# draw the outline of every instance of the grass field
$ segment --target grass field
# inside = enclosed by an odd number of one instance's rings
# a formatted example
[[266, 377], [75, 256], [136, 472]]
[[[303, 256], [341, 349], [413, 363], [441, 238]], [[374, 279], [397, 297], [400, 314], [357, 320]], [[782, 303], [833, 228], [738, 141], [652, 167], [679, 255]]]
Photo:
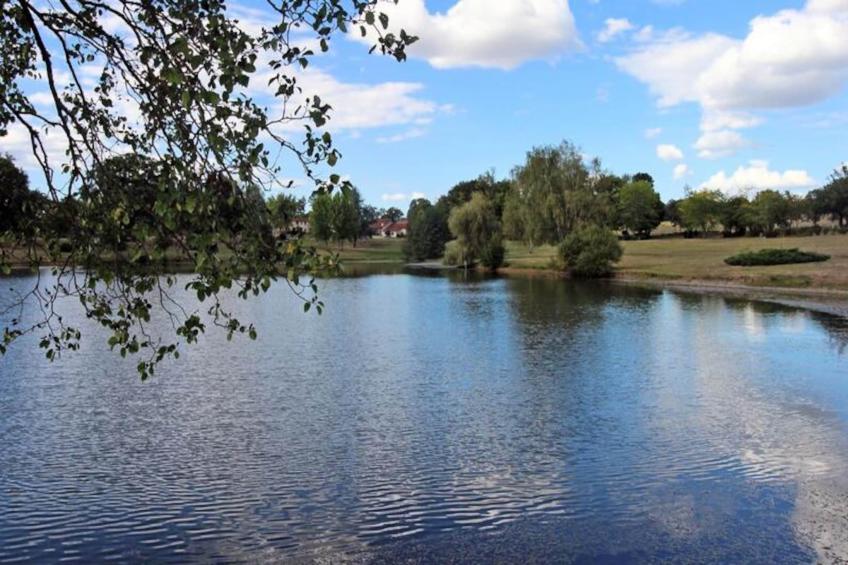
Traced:
[[[347, 242], [341, 249], [338, 245], [325, 246], [321, 244], [316, 245], [319, 249], [338, 254], [341, 261], [351, 263], [404, 263], [402, 251], [404, 239], [374, 238], [373, 239], [360, 241], [355, 248]], [[307, 240], [307, 244], [315, 246], [315, 242]]]
[[[760, 286], [798, 288], [824, 288], [848, 290], [848, 236], [842, 235], [812, 237], [707, 239], [665, 239], [623, 242], [625, 254], [617, 269], [619, 276], [636, 278], [687, 281], [711, 281]], [[769, 248], [797, 248], [832, 256], [829, 261], [821, 263], [759, 267], [732, 267], [725, 264], [724, 259], [740, 252]], [[555, 266], [555, 247], [536, 248], [532, 253], [522, 244], [509, 243], [507, 253], [507, 261], [512, 268], [545, 269]]]

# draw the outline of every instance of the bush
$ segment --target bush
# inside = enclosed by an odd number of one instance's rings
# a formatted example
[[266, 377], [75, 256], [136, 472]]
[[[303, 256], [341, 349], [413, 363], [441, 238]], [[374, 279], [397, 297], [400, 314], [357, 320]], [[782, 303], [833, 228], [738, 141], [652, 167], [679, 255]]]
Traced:
[[580, 228], [566, 237], [559, 247], [559, 255], [575, 276], [586, 278], [595, 278], [609, 276], [613, 271], [613, 263], [618, 262], [621, 258], [623, 251], [617, 237], [609, 230], [601, 226], [591, 226]]
[[490, 241], [481, 249], [480, 258], [482, 265], [489, 269], [494, 271], [503, 265], [505, 254], [505, 249], [503, 245], [500, 241]]
[[444, 264], [450, 266], [462, 266], [464, 263], [464, 255], [463, 250], [459, 242], [454, 240], [447, 243], [445, 249], [443, 260]]
[[757, 251], [742, 253], [729, 258], [725, 259], [725, 263], [734, 266], [765, 266], [817, 262], [821, 262], [829, 260], [831, 256], [820, 254], [801, 251], [796, 248], [794, 249], [765, 249]]

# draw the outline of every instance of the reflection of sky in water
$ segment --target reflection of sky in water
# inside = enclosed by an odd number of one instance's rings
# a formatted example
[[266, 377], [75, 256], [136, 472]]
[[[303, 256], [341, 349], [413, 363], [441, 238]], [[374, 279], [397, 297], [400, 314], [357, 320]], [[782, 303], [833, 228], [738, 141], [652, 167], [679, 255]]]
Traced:
[[260, 342], [228, 345], [218, 336], [210, 336], [145, 386], [137, 383], [130, 367], [91, 341], [59, 365], [47, 365], [33, 349], [17, 347], [0, 367], [0, 440], [5, 449], [0, 483], [0, 561], [20, 555], [36, 560], [52, 554], [98, 560], [108, 556], [184, 560], [337, 559], [341, 553], [391, 561], [424, 553], [439, 561], [487, 555], [492, 560], [574, 558], [654, 561], [658, 559], [738, 561], [823, 560], [847, 554], [848, 393], [845, 322], [792, 309], [737, 300], [550, 280], [471, 280], [437, 277], [377, 276], [324, 282], [325, 316], [300, 316], [290, 295], [278, 288], [262, 301], [233, 304], [260, 327]]

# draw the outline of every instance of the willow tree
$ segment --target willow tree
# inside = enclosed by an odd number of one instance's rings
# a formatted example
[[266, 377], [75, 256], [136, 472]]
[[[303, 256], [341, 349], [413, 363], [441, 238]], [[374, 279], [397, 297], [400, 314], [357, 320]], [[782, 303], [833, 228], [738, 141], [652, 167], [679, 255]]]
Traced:
[[528, 152], [525, 163], [513, 170], [512, 194], [507, 196], [504, 214], [510, 236], [520, 235], [528, 245], [557, 244], [577, 227], [584, 224], [609, 224], [612, 210], [612, 201], [606, 183], [601, 182], [605, 177], [597, 158], [587, 164], [578, 148], [570, 143], [564, 142], [557, 146], [538, 147]]
[[[12, 132], [27, 137], [34, 161], [42, 169], [48, 201], [42, 226], [23, 234], [10, 229], [1, 235], [0, 270], [8, 274], [13, 258], [25, 257], [33, 271], [50, 264], [55, 276], [46, 288], [43, 281], [0, 314], [9, 322], [0, 341], [0, 354], [22, 335], [39, 332], [48, 359], [78, 346], [82, 333], [55, 314], [54, 302], [67, 297], [77, 299], [88, 316], [110, 330], [109, 344], [123, 355], [139, 354], [138, 371], [146, 379], [164, 357], [179, 355], [180, 344], [194, 342], [210, 323], [232, 334], [256, 335], [254, 327], [227, 311], [218, 296], [231, 288], [243, 299], [263, 293], [277, 280], [285, 280], [304, 301], [304, 309], [321, 308], [312, 277], [328, 264], [314, 250], [268, 236], [268, 214], [258, 213], [263, 190], [286, 187], [295, 175], [310, 178], [318, 191], [347, 188], [338, 175], [328, 173], [341, 157], [326, 126], [333, 109], [324, 99], [303, 89], [297, 79], [316, 53], [327, 51], [336, 36], [352, 33], [373, 37], [373, 49], [402, 61], [414, 36], [388, 33], [388, 18], [379, 11], [380, 0], [266, 0], [262, 22], [241, 23], [224, 0], [143, 1], [61, 0], [50, 3], [13, 0], [0, 4], [0, 137]], [[171, 302], [176, 278], [165, 276], [169, 259], [190, 264], [195, 272], [186, 286], [203, 305], [197, 310], [186, 309]], [[129, 154], [123, 165], [141, 164], [145, 174], [129, 184], [109, 181], [110, 159]], [[151, 337], [146, 325], [158, 309], [171, 318], [176, 334]], [[71, 237], [57, 232], [50, 218], [61, 210]], [[141, 184], [150, 207], [143, 214], [134, 198]], [[109, 236], [121, 233], [121, 249], [108, 248]], [[39, 314], [34, 320], [23, 312], [29, 308]], [[301, 171], [282, 170], [291, 163]]]

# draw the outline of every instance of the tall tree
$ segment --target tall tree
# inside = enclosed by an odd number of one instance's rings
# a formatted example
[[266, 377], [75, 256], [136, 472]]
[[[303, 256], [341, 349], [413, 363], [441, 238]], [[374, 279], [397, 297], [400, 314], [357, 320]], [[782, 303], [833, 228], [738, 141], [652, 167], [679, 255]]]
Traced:
[[511, 184], [509, 180], [496, 180], [494, 171], [489, 171], [474, 179], [458, 183], [451, 188], [446, 195], [442, 196], [436, 204], [447, 216], [455, 208], [469, 202], [474, 194], [481, 193], [485, 195], [493, 205], [496, 215], [501, 219], [503, 212], [506, 198], [510, 192]]
[[333, 195], [332, 200], [332, 231], [334, 239], [338, 242], [340, 247], [346, 240], [355, 246], [360, 236], [361, 230], [360, 213], [360, 209], [362, 202], [361, 197], [357, 189], [352, 187], [347, 190], [340, 191]]
[[738, 195], [730, 197], [724, 197], [719, 201], [717, 220], [721, 225], [724, 237], [745, 235], [752, 224], [752, 213], [750, 201], [744, 196]]
[[773, 190], [765, 190], [758, 193], [751, 203], [750, 207], [753, 223], [763, 232], [767, 234], [772, 234], [778, 229], [785, 229], [789, 227], [791, 223], [793, 213], [791, 200], [788, 193], [783, 193]]
[[311, 209], [309, 218], [310, 224], [310, 233], [316, 240], [328, 243], [334, 239], [334, 206], [333, 197], [327, 193], [316, 193], [311, 200]]
[[[229, 333], [255, 334], [254, 327], [233, 317], [218, 296], [237, 282], [243, 299], [264, 291], [278, 278], [303, 287], [307, 307], [319, 304], [310, 280], [328, 261], [297, 243], [281, 244], [265, 237], [268, 231], [254, 197], [262, 191], [289, 186], [294, 173], [312, 179], [320, 191], [344, 185], [338, 174], [327, 174], [340, 157], [327, 126], [333, 108], [298, 78], [318, 51], [328, 51], [334, 37], [352, 32], [372, 35], [376, 49], [401, 61], [414, 38], [402, 31], [390, 34], [388, 17], [379, 11], [380, 0], [270, 0], [258, 26], [242, 24], [224, 1], [141, 2], [69, 0], [57, 4], [21, 1], [0, 3], [0, 35], [4, 51], [0, 61], [0, 137], [13, 128], [30, 138], [34, 158], [43, 170], [47, 193], [55, 205], [94, 190], [93, 171], [111, 156], [132, 153], [157, 162], [156, 195], [148, 229], [135, 232], [126, 242], [135, 259], [117, 265], [99, 246], [99, 237], [115, 225], [91, 226], [86, 218], [117, 225], [127, 216], [99, 212], [88, 218], [88, 205], [68, 208], [75, 235], [62, 255], [38, 254], [39, 263], [60, 264], [59, 275], [75, 282], [73, 288], [57, 285], [52, 292], [26, 294], [48, 314], [31, 327], [8, 326], [3, 333], [0, 352], [23, 333], [43, 331], [42, 343], [51, 359], [64, 349], [77, 346], [80, 332], [57, 319], [53, 303], [64, 296], [78, 299], [88, 315], [111, 331], [109, 343], [123, 354], [145, 352], [137, 368], [145, 379], [160, 359], [175, 354], [180, 343], [195, 341], [210, 323]], [[177, 241], [170, 251], [196, 267], [188, 287], [205, 306], [206, 318], [168, 307], [173, 279], [157, 277], [167, 266], [162, 249]], [[158, 308], [171, 317], [177, 336], [147, 336], [139, 324]], [[31, 247], [59, 238], [47, 228], [57, 223], [48, 220], [26, 244]], [[45, 127], [64, 146], [61, 159], [46, 144]], [[215, 214], [226, 211], [243, 215], [238, 221], [218, 222]], [[255, 99], [256, 88], [269, 90], [276, 103]], [[278, 163], [296, 162], [303, 172], [283, 171]], [[30, 94], [47, 94], [48, 106]], [[291, 133], [296, 124], [304, 125], [301, 135]], [[0, 269], [9, 267], [0, 257]]]
[[838, 221], [840, 228], [848, 227], [848, 165], [842, 165], [842, 167], [834, 171], [828, 184], [822, 188], [822, 196], [825, 208], [834, 220]]
[[409, 233], [404, 244], [404, 256], [411, 261], [422, 261], [441, 257], [444, 252], [445, 244], [450, 236], [446, 219], [439, 208], [435, 207], [427, 199], [417, 199], [411, 203], [407, 217], [409, 221]]
[[469, 202], [454, 209], [451, 213], [449, 219], [449, 229], [455, 238], [462, 255], [462, 262], [466, 268], [472, 263], [479, 260], [487, 267], [494, 269], [500, 266], [503, 260], [503, 249], [501, 227], [492, 204], [484, 194], [475, 192]]
[[618, 194], [618, 220], [624, 228], [642, 238], [649, 238], [652, 231], [661, 223], [664, 207], [660, 196], [647, 181], [634, 181], [622, 187]]
[[[35, 223], [39, 211], [37, 207], [39, 200], [35, 194], [30, 190], [28, 177], [24, 171], [16, 165], [10, 155], [0, 155], [0, 240], [5, 235], [15, 237], [29, 231], [30, 225]], [[3, 262], [0, 258], [0, 267]]]
[[382, 217], [393, 222], [397, 222], [403, 218], [403, 212], [399, 208], [395, 207], [391, 207], [385, 211]]
[[371, 205], [367, 205], [363, 204], [360, 209], [360, 238], [367, 238], [375, 235], [371, 230], [371, 225], [376, 221], [380, 219], [381, 215], [380, 211], [375, 207]]
[[280, 193], [268, 199], [267, 202], [268, 211], [271, 221], [276, 228], [286, 230], [290, 227], [292, 221], [296, 218], [305, 214], [306, 198], [299, 198], [291, 194], [284, 193]]
[[681, 219], [681, 225], [688, 231], [699, 231], [705, 235], [718, 224], [723, 196], [720, 191], [701, 190], [689, 193], [685, 199], [680, 202], [678, 207]]
[[558, 243], [579, 224], [609, 224], [611, 217], [611, 203], [609, 191], [605, 189], [607, 185], [600, 182], [604, 175], [599, 163], [596, 159], [587, 166], [581, 153], [575, 146], [565, 141], [558, 146], [538, 147], [527, 153], [526, 163], [513, 171], [513, 186], [518, 196], [507, 198], [507, 205], [519, 208], [508, 213], [525, 221], [524, 239], [531, 247], [543, 243]]

